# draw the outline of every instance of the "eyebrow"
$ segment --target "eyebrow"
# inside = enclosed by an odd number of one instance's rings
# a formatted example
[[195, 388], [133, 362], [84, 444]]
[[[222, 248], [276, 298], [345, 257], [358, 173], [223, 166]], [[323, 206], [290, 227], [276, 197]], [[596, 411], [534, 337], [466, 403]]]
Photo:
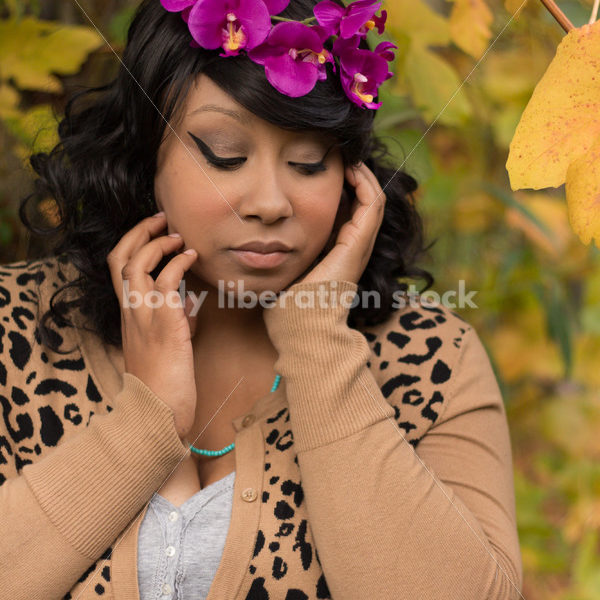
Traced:
[[233, 118], [239, 122], [243, 125], [249, 125], [249, 119], [238, 112], [228, 109], [222, 107], [217, 105], [211, 104], [206, 104], [194, 110], [187, 115], [191, 116], [197, 113], [204, 112], [219, 112], [223, 114], [227, 115]]

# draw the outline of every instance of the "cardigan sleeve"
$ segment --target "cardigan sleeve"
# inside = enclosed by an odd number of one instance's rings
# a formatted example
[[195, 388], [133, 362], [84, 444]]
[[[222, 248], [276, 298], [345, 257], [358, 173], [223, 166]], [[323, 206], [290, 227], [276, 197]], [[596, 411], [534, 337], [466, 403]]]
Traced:
[[0, 385], [0, 402], [4, 408], [5, 419], [0, 425], [0, 587], [3, 596], [12, 600], [60, 600], [70, 590], [85, 571], [102, 555], [172, 472], [187, 450], [177, 434], [171, 409], [140, 380], [130, 373], [124, 373], [123, 388], [113, 402], [114, 408], [109, 413], [95, 416], [84, 430], [60, 444], [34, 463], [25, 465], [19, 475], [9, 472], [9, 459], [12, 464], [21, 432], [13, 429], [8, 419], [24, 430], [31, 418], [23, 413], [21, 404], [10, 403], [11, 391], [7, 385]]
[[[279, 356], [274, 368], [284, 377], [292, 427], [309, 519], [322, 567], [333, 598], [377, 598], [381, 600], [413, 597], [422, 599], [501, 600], [521, 598], [522, 568], [516, 522], [510, 438], [503, 400], [488, 357], [475, 331], [469, 327], [454, 366], [444, 409], [415, 448], [406, 440], [394, 417], [393, 396], [385, 399], [367, 364], [371, 351], [363, 334], [347, 326], [348, 306], [304, 309], [293, 302], [279, 300], [264, 311], [264, 319]], [[357, 291], [357, 285], [349, 281], [323, 282], [330, 291], [334, 282], [338, 293]], [[298, 283], [289, 288], [289, 293], [317, 289], [314, 283]], [[394, 363], [386, 372], [393, 377]]]

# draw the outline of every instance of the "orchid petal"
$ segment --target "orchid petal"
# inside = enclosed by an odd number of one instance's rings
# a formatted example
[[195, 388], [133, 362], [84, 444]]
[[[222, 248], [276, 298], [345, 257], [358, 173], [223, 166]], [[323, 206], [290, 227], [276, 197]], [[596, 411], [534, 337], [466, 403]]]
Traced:
[[161, 0], [161, 4], [166, 11], [173, 12], [179, 12], [186, 8], [191, 6], [195, 4], [197, 0]]
[[243, 25], [248, 39], [246, 49], [252, 48], [262, 43], [266, 38], [270, 31], [272, 26], [269, 13], [266, 5], [263, 0], [239, 0], [239, 6], [236, 15]]
[[[184, 21], [184, 22], [188, 23], [189, 18], [189, 14], [191, 11], [193, 7], [194, 6], [188, 6], [187, 8], [183, 9], [182, 13], [181, 11], [181, 16]], [[198, 47], [200, 47], [199, 44]]]
[[289, 4], [290, 0], [263, 0], [264, 4], [265, 4], [270, 15], [276, 15], [282, 12]]
[[329, 35], [334, 35], [338, 33], [340, 22], [346, 12], [344, 8], [336, 4], [331, 0], [323, 0], [316, 4], [313, 11], [318, 23], [326, 29], [329, 33]]
[[[381, 6], [380, 1], [373, 6], [369, 6], [367, 3], [357, 7], [358, 2], [355, 2], [348, 7], [348, 14], [342, 21], [340, 27], [340, 33], [341, 37], [347, 38], [357, 33], [362, 26], [368, 21], [372, 19], [373, 15], [378, 11]], [[373, 5], [373, 1], [369, 3]]]
[[320, 39], [322, 44], [332, 35], [328, 29], [327, 28], [320, 25], [312, 25], [311, 24], [310, 29], [318, 35]]
[[374, 52], [389, 61], [393, 61], [395, 58], [394, 52], [390, 49], [399, 47], [391, 42], [387, 41], [383, 41], [377, 45], [377, 46], [374, 50]]
[[266, 60], [272, 56], [280, 55], [286, 53], [286, 49], [284, 48], [270, 46], [266, 41], [258, 46], [247, 51], [248, 57], [253, 61], [259, 64], [263, 64], [264, 66]]
[[385, 25], [387, 17], [387, 12], [386, 10], [382, 10], [380, 17], [374, 16], [373, 20], [375, 21], [375, 27], [377, 28], [378, 32], [381, 36], [385, 29]]
[[201, 0], [195, 4], [189, 15], [188, 25], [194, 39], [203, 47], [209, 49], [215, 49], [221, 47], [223, 43], [223, 31], [227, 26], [227, 14], [231, 12], [236, 16], [246, 36], [245, 48], [250, 48], [262, 43], [268, 34], [271, 26], [270, 19], [266, 6], [262, 0]]
[[340, 56], [345, 53], [350, 52], [358, 48], [358, 44], [360, 43], [360, 36], [354, 36], [350, 38], [345, 38], [339, 37], [335, 40], [332, 47], [332, 51], [336, 56]]
[[318, 77], [317, 70], [313, 64], [301, 61], [295, 61], [289, 54], [285, 54], [279, 57], [272, 57], [266, 60], [265, 65], [265, 73], [269, 81], [277, 90], [286, 95], [293, 97], [297, 97], [305, 95], [313, 89]]
[[291, 21], [279, 23], [273, 27], [268, 37], [268, 44], [275, 46], [279, 45], [288, 48], [308, 48], [316, 52], [321, 52], [323, 44], [317, 32], [313, 31], [311, 27], [303, 23]]

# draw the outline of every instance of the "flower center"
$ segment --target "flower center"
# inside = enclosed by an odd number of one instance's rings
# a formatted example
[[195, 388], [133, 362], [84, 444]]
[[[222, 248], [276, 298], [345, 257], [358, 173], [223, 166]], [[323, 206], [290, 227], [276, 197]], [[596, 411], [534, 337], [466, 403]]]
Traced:
[[368, 20], [359, 28], [360, 33], [364, 33], [367, 32], [375, 27], [375, 22], [372, 20]]
[[310, 62], [314, 64], [324, 64], [326, 61], [329, 54], [328, 50], [324, 48], [321, 52], [317, 53], [310, 49], [306, 48], [302, 49], [290, 48], [289, 51], [289, 55], [295, 60], [299, 60], [305, 62]]
[[225, 50], [234, 51], [246, 45], [247, 37], [241, 25], [234, 13], [228, 12], [226, 16], [227, 20], [226, 29], [223, 30], [223, 35], [224, 41], [223, 46]]
[[352, 93], [356, 94], [359, 98], [365, 102], [369, 103], [373, 101], [373, 95], [364, 93], [363, 89], [364, 85], [368, 80], [368, 78], [362, 74], [358, 72], [354, 74], [353, 83], [351, 87]]

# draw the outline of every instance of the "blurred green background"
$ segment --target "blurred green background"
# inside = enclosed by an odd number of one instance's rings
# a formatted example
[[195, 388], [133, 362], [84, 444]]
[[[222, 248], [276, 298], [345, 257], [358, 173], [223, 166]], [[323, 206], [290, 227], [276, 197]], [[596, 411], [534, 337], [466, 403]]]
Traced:
[[[399, 45], [392, 70], [396, 75], [379, 89], [384, 103], [374, 122], [402, 168], [416, 177], [420, 186], [416, 196], [425, 221], [428, 239], [437, 239], [426, 267], [435, 275], [434, 291], [458, 290], [478, 292], [471, 298], [478, 307], [456, 306], [455, 311], [475, 326], [488, 351], [505, 399], [512, 439], [519, 534], [525, 573], [523, 596], [529, 600], [600, 600], [600, 274], [600, 252], [594, 245], [584, 246], [570, 229], [563, 189], [511, 192], [505, 167], [509, 144], [523, 109], [552, 58], [564, 32], [537, 0], [390, 0], [382, 4], [389, 14], [384, 37]], [[44, 247], [21, 227], [17, 212], [20, 200], [33, 189], [27, 158], [33, 151], [48, 150], [57, 142], [56, 124], [71, 93], [83, 86], [102, 85], [116, 74], [130, 18], [137, 3], [125, 0], [0, 1], [0, 265], [37, 255]], [[588, 22], [593, 0], [558, 2], [576, 27]], [[52, 199], [47, 199], [47, 219], [52, 222]]]

